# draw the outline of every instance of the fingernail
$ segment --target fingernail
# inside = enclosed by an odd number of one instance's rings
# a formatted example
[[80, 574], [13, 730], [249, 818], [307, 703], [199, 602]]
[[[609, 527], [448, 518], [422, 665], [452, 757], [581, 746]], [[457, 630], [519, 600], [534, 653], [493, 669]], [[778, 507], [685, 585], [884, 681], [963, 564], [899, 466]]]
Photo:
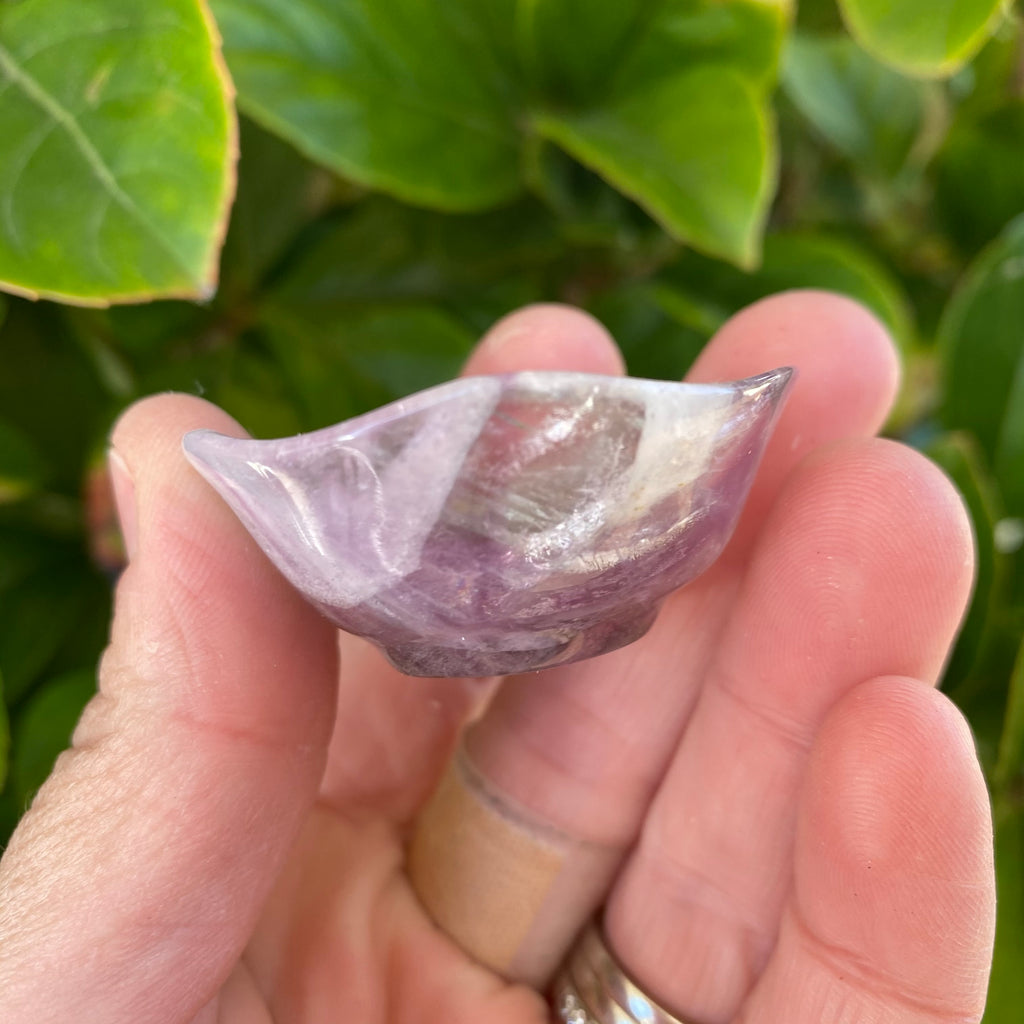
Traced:
[[128, 560], [132, 560], [137, 544], [137, 514], [135, 498], [135, 486], [129, 469], [122, 456], [115, 449], [108, 449], [108, 467], [123, 540]]

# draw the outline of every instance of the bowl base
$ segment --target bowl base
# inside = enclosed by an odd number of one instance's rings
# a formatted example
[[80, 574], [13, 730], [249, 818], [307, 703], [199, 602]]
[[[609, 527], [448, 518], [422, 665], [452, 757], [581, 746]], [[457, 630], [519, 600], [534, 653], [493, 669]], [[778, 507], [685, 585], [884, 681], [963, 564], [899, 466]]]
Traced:
[[445, 646], [426, 642], [410, 642], [382, 647], [390, 662], [405, 675], [425, 677], [468, 677], [475, 678], [508, 675], [536, 671], [605, 654], [634, 642], [649, 630], [657, 615], [657, 608], [644, 608], [633, 616], [624, 616], [613, 622], [602, 622], [581, 630], [567, 639], [552, 639], [552, 643], [527, 650], [512, 650]]

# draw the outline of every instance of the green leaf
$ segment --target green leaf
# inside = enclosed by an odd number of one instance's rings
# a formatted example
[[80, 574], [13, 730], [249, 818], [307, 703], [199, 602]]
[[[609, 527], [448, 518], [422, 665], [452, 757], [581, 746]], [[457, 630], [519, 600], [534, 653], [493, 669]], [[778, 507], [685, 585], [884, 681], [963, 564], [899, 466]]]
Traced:
[[264, 130], [247, 118], [240, 121], [240, 159], [238, 171], [238, 188], [222, 259], [222, 277], [228, 292], [235, 286], [250, 290], [259, 285], [266, 274], [274, 270], [304, 227], [323, 211], [330, 199], [334, 178], [329, 173], [305, 160], [294, 147]]
[[936, 199], [935, 209], [943, 223], [962, 248], [969, 252], [975, 251], [995, 237], [1006, 222], [1024, 209], [1024, 102], [1017, 98], [977, 117], [968, 110], [958, 115], [935, 162]]
[[76, 670], [44, 682], [14, 720], [10, 773], [10, 784], [15, 795], [26, 805], [49, 775], [57, 758], [69, 745], [72, 734], [84, 707], [97, 690], [94, 670]]
[[235, 120], [210, 18], [198, 0], [24, 0], [0, 6], [0, 134], [5, 138], [0, 163], [0, 287], [33, 297], [41, 296], [87, 305], [144, 300], [158, 295], [207, 296], [215, 285], [218, 253], [233, 189]]
[[1024, 871], [1020, 868], [1024, 861], [1024, 809], [1019, 806], [1002, 808], [997, 804], [995, 838], [998, 909], [995, 950], [987, 1004], [982, 1024], [1019, 1024], [1021, 1008], [1024, 1003], [1024, 972], [1020, 969], [1024, 960]]
[[74, 631], [82, 614], [88, 586], [79, 566], [72, 561], [64, 562], [51, 559], [48, 564], [20, 585], [17, 590], [4, 595], [4, 613], [0, 618], [0, 670], [3, 674], [9, 703], [17, 702], [31, 689], [40, 673], [45, 670]]
[[[774, 84], [781, 48], [793, 5], [789, 0], [662, 0], [653, 4], [642, 30], [636, 33], [612, 79], [613, 90], [619, 95], [685, 68], [702, 63], [726, 64], [757, 87], [767, 88]], [[574, 34], [568, 33], [563, 37], [563, 51], [573, 46]]]
[[976, 578], [972, 600], [944, 674], [944, 686], [957, 697], [963, 696], [959, 689], [968, 679], [972, 684], [980, 674], [979, 665], [997, 622], [1002, 603], [1005, 599], [1007, 560], [995, 544], [995, 528], [1003, 513], [998, 489], [987, 468], [976, 441], [971, 435], [960, 432], [946, 432], [933, 440], [923, 449], [949, 476], [957, 486], [971, 515], [976, 541]]
[[891, 177], [904, 168], [924, 130], [929, 99], [927, 84], [910, 80], [875, 60], [846, 36], [816, 36], [799, 32], [789, 40], [783, 63], [782, 82], [786, 95], [818, 133], [847, 158], [868, 171]]
[[271, 359], [245, 345], [233, 351], [229, 368], [210, 393], [210, 398], [238, 420], [254, 436], [263, 438], [291, 436], [300, 432], [304, 425], [284, 379], [280, 366]]
[[616, 339], [625, 358], [629, 373], [634, 376], [653, 379], [680, 380], [703, 347], [720, 320], [717, 311], [706, 309], [698, 299], [678, 288], [658, 282], [637, 282], [624, 285], [598, 296], [590, 305], [590, 311], [602, 321]]
[[211, 0], [225, 40], [225, 54], [238, 88], [240, 107], [262, 125], [292, 142], [306, 155], [354, 181], [417, 204], [448, 210], [476, 210], [508, 199], [519, 191], [518, 138], [514, 111], [518, 96], [505, 52], [513, 36], [512, 0], [451, 0], [442, 4], [411, 0]]
[[325, 426], [397, 398], [455, 377], [475, 341], [474, 334], [449, 314], [427, 305], [410, 305], [335, 309], [331, 315], [310, 318], [304, 309], [272, 304], [264, 309], [265, 324], [283, 370], [308, 417], [308, 428]]
[[998, 753], [997, 761], [993, 771], [993, 783], [999, 790], [1010, 786], [1015, 782], [1024, 785], [1024, 643], [1022, 641], [1009, 684], [1006, 713]]
[[791, 6], [788, 0], [646, 0], [640, 2], [595, 4], [590, 0], [525, 0], [517, 6], [517, 26], [521, 52], [535, 87], [550, 105], [583, 107], [603, 103], [610, 92], [620, 95], [698, 63], [726, 63], [758, 85], [769, 86], [774, 79], [782, 39]]
[[908, 73], [926, 77], [949, 75], [968, 60], [984, 43], [997, 24], [1004, 4], [1002, 0], [838, 0], [847, 27], [859, 43], [881, 60]]
[[16, 501], [37, 489], [45, 479], [47, 472], [45, 460], [31, 440], [22, 431], [0, 420], [0, 504]]
[[998, 448], [1008, 405], [1024, 352], [1024, 225], [1022, 215], [1010, 223], [1004, 232], [972, 265], [944, 311], [938, 332], [943, 362], [944, 392], [941, 414], [947, 427], [971, 430], [979, 439], [991, 459]]
[[10, 726], [6, 703], [4, 699], [3, 677], [0, 673], [0, 793], [5, 789], [9, 768], [10, 738]]
[[530, 199], [487, 213], [451, 217], [402, 205], [376, 195], [343, 212], [332, 224], [324, 224], [320, 237], [304, 250], [270, 292], [270, 304], [300, 311], [305, 319], [326, 321], [351, 308], [395, 302], [442, 303], [481, 330], [509, 309], [546, 296], [541, 284], [548, 267], [565, 253], [557, 222], [541, 204]]
[[721, 263], [688, 253], [662, 271], [659, 279], [677, 289], [700, 293], [704, 302], [715, 303], [726, 316], [764, 297], [789, 289], [810, 288], [829, 290], [851, 297], [871, 309], [887, 326], [901, 347], [909, 345], [915, 333], [910, 303], [899, 280], [871, 250], [836, 233], [826, 234], [807, 231], [771, 233], [765, 238], [763, 264], [753, 273], [743, 273]]
[[75, 343], [64, 318], [67, 310], [52, 304], [11, 300], [8, 317], [0, 334], [0, 407], [4, 421], [24, 434], [45, 460], [52, 473], [46, 484], [69, 494], [79, 494], [82, 465], [99, 432], [104, 429], [109, 412], [106, 396], [89, 361]]
[[838, 235], [793, 232], [770, 235], [766, 238], [763, 265], [753, 277], [758, 294], [750, 300], [793, 288], [812, 288], [829, 290], [855, 299], [873, 311], [886, 325], [901, 348], [909, 346], [915, 334], [912, 307], [899, 280], [872, 251]]
[[608, 67], [615, 67], [651, 6], [661, 6], [646, 0], [629, 3], [595, 3], [591, 0], [521, 0], [516, 6], [516, 31], [520, 54], [534, 90], [553, 103], [587, 103], [608, 87]]
[[995, 455], [995, 467], [1010, 514], [1024, 515], [1024, 345], [1018, 361], [1008, 397]]
[[763, 102], [747, 80], [729, 67], [708, 65], [666, 76], [597, 107], [577, 113], [541, 113], [534, 118], [535, 129], [593, 169], [642, 206], [673, 235], [703, 251], [749, 266], [757, 261], [761, 229], [772, 194], [775, 176], [775, 153], [769, 118]]

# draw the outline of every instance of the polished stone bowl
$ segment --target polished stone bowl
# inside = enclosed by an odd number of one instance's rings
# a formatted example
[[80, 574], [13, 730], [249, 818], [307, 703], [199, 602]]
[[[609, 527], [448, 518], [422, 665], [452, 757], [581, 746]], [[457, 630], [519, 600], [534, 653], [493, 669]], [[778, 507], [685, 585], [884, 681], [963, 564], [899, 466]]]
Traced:
[[281, 440], [236, 439], [203, 429], [185, 435], [185, 454], [228, 503], [279, 570], [337, 626], [376, 642], [402, 672], [430, 676], [487, 676], [539, 669], [602, 654], [634, 641], [648, 631], [663, 597], [705, 571], [722, 551], [736, 523], [793, 371], [784, 368], [730, 384], [686, 384], [561, 372], [534, 372], [465, 378], [433, 388], [333, 427]]

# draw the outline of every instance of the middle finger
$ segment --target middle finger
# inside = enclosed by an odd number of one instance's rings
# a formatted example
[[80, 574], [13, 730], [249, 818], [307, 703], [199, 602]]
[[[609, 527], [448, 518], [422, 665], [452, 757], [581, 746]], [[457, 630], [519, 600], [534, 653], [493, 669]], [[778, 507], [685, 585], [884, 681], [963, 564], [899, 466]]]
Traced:
[[[669, 600], [652, 632], [640, 643], [596, 660], [505, 681], [485, 716], [467, 733], [466, 746], [474, 769], [486, 783], [491, 807], [500, 805], [517, 820], [516, 828], [536, 831], [538, 853], [535, 868], [523, 868], [523, 846], [507, 828], [504, 842], [474, 849], [466, 838], [446, 845], [450, 877], [442, 886], [427, 878], [436, 899], [431, 908], [447, 930], [458, 933], [457, 925], [436, 903], [453, 900], [452, 887], [473, 890], [465, 899], [476, 919], [506, 921], [500, 971], [537, 983], [554, 967], [579, 924], [600, 898], [622, 851], [630, 845], [687, 719], [720, 628], [743, 573], [743, 552], [757, 530], [751, 525], [773, 499], [790, 469], [812, 447], [837, 437], [870, 434], [879, 427], [893, 395], [896, 372], [890, 343], [875, 320], [848, 301], [817, 293], [793, 293], [757, 305], [725, 326], [697, 367], [703, 380], [737, 378], [787, 364], [798, 366], [799, 378], [782, 416], [734, 543], [714, 570]], [[502, 863], [482, 863], [504, 854], [518, 875], [491, 885]], [[520, 946], [531, 950], [528, 962], [519, 955]]]

